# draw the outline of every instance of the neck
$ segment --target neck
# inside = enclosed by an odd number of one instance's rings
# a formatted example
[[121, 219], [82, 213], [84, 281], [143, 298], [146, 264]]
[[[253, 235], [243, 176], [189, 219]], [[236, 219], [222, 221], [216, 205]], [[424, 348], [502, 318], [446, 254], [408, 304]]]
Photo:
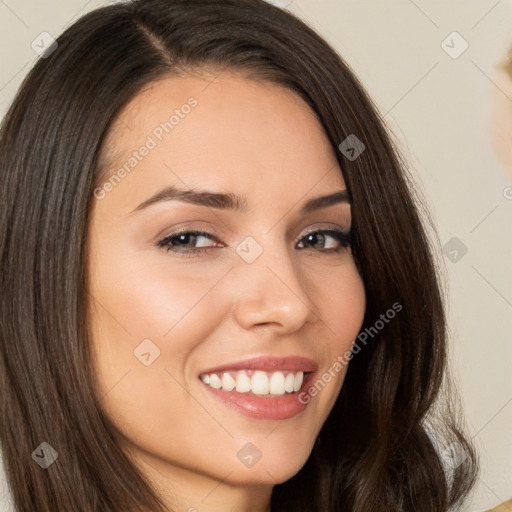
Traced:
[[271, 512], [270, 504], [273, 485], [252, 485], [241, 483], [237, 485], [227, 482], [231, 473], [227, 472], [223, 479], [217, 479], [209, 475], [201, 474], [189, 469], [171, 466], [167, 462], [151, 460], [145, 460], [138, 463], [141, 469], [163, 500], [170, 512]]

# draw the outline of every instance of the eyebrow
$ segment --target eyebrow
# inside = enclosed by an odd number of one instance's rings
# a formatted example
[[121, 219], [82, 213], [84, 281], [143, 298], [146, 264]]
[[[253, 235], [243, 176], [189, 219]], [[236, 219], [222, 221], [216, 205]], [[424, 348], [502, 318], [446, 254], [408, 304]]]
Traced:
[[[148, 199], [139, 204], [130, 214], [140, 211], [158, 202], [177, 200], [208, 207], [213, 208], [238, 211], [243, 213], [249, 211], [248, 201], [244, 198], [232, 193], [220, 193], [199, 190], [197, 189], [187, 190], [181, 189], [173, 185], [163, 189]], [[305, 214], [318, 209], [327, 207], [341, 203], [345, 203], [350, 204], [349, 194], [347, 190], [343, 189], [327, 195], [314, 198], [307, 201], [300, 210], [300, 214]]]

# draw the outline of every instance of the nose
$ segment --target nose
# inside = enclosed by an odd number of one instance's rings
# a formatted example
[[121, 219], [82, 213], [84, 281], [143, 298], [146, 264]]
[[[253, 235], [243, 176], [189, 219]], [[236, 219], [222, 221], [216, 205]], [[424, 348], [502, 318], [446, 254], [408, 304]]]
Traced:
[[255, 326], [269, 325], [279, 334], [285, 334], [295, 332], [308, 322], [313, 322], [319, 319], [315, 306], [307, 294], [307, 281], [306, 276], [301, 275], [299, 269], [286, 250], [272, 250], [265, 248], [260, 256], [250, 264], [242, 260], [237, 261], [235, 291], [235, 317], [240, 326], [246, 329], [250, 329]]

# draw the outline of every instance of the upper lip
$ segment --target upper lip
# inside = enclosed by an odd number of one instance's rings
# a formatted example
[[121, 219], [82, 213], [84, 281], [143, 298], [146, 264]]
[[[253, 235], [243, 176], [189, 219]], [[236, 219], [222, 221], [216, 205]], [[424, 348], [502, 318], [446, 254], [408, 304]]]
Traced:
[[245, 369], [252, 370], [272, 371], [285, 370], [294, 372], [298, 371], [309, 372], [313, 372], [318, 369], [318, 365], [314, 360], [304, 357], [292, 355], [279, 357], [273, 356], [260, 356], [234, 362], [226, 363], [215, 367], [209, 368], [201, 372], [201, 374], [208, 374], [232, 370], [241, 370]]

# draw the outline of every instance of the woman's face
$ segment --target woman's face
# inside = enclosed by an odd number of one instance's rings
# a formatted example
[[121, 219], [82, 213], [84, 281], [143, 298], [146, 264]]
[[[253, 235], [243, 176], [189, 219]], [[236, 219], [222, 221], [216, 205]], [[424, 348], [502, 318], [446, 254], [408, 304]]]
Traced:
[[[147, 86], [122, 112], [106, 142], [110, 157], [107, 169], [117, 177], [100, 183], [95, 191], [90, 219], [88, 272], [91, 312], [91, 336], [102, 408], [123, 434], [124, 449], [160, 484], [199, 502], [208, 494], [208, 504], [220, 498], [222, 488], [242, 486], [262, 490], [291, 478], [307, 460], [315, 440], [338, 396], [347, 367], [337, 363], [350, 348], [361, 327], [365, 308], [365, 292], [345, 236], [351, 225], [350, 205], [344, 200], [346, 187], [334, 151], [313, 112], [299, 96], [275, 85], [257, 83], [227, 72], [218, 76], [169, 78]], [[341, 193], [332, 200], [310, 202], [315, 198]], [[212, 480], [224, 483], [212, 494]], [[190, 193], [223, 194], [193, 197]], [[306, 391], [316, 385], [317, 390], [311, 397]]]

